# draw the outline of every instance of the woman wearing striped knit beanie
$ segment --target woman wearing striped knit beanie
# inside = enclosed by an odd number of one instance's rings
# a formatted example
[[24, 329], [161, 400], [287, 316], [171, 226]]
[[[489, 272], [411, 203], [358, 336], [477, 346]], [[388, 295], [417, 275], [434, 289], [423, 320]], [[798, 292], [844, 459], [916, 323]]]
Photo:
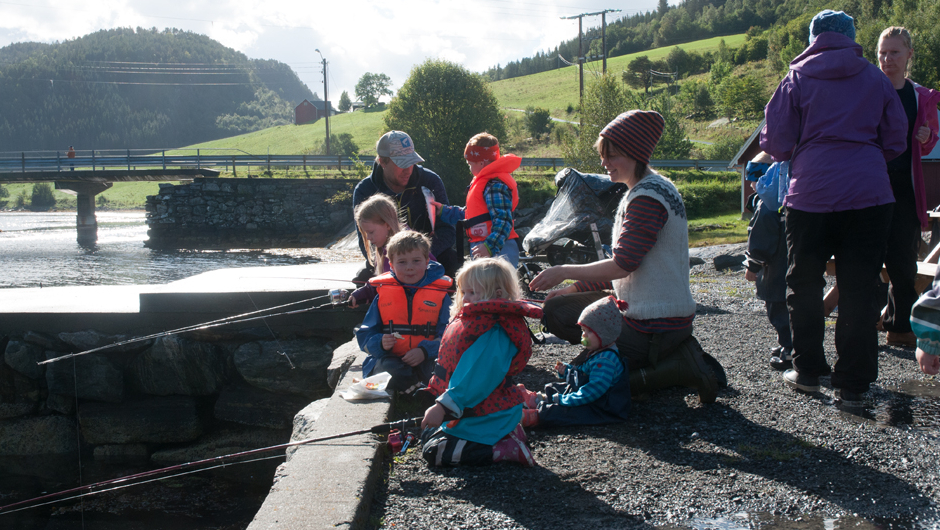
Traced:
[[547, 290], [567, 279], [577, 280], [574, 284], [548, 293], [544, 307], [544, 323], [550, 332], [574, 344], [581, 340], [578, 318], [584, 308], [614, 291], [616, 298], [625, 302], [622, 328], [616, 342], [621, 356], [628, 364], [631, 392], [635, 395], [670, 386], [686, 386], [696, 388], [702, 403], [716, 400], [719, 375], [723, 377], [720, 365], [703, 351], [691, 332], [696, 305], [690, 292], [687, 217], [682, 199], [673, 183], [650, 168], [650, 159], [664, 128], [664, 118], [655, 111], [633, 110], [619, 115], [602, 130], [595, 146], [612, 181], [625, 183], [629, 189], [618, 206], [611, 240], [614, 244], [613, 258], [589, 264], [564, 264], [546, 269], [530, 282], [531, 290]]

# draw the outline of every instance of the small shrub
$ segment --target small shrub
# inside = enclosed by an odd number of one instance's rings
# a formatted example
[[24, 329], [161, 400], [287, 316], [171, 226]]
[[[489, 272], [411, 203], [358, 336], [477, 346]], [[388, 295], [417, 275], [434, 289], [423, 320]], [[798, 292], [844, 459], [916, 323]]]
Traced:
[[708, 181], [676, 183], [685, 205], [688, 219], [714, 216], [732, 211], [740, 207], [740, 184], [736, 182], [723, 182], [718, 179]]
[[537, 138], [544, 134], [550, 133], [553, 125], [551, 119], [550, 110], [543, 108], [536, 108], [531, 106], [526, 109], [525, 123], [526, 129], [533, 138]]
[[30, 209], [35, 210], [47, 210], [52, 208], [56, 205], [56, 200], [54, 196], [52, 186], [48, 183], [37, 183], [33, 185], [30, 205]]
[[745, 140], [733, 137], [724, 137], [717, 140], [711, 145], [704, 147], [702, 151], [706, 160], [731, 160], [737, 153], [743, 144]]

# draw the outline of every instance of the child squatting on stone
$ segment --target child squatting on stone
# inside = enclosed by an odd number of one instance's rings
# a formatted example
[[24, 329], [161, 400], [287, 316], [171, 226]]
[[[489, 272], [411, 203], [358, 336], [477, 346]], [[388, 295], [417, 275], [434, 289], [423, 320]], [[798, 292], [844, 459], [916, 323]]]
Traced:
[[485, 131], [472, 137], [466, 145], [464, 155], [470, 168], [473, 178], [468, 189], [465, 207], [433, 203], [440, 213], [440, 220], [450, 225], [464, 219], [473, 258], [501, 256], [508, 260], [514, 267], [518, 266], [519, 256], [518, 235], [514, 229], [513, 213], [519, 201], [516, 183], [511, 174], [521, 165], [521, 158], [512, 154], [501, 156], [498, 139]]
[[[404, 224], [399, 218], [399, 213], [396, 203], [389, 197], [383, 194], [376, 194], [364, 201], [355, 208], [354, 218], [366, 248], [368, 262], [378, 276], [390, 270], [389, 261], [387, 254], [387, 244], [391, 237], [400, 232]], [[354, 308], [359, 305], [370, 304], [376, 295], [376, 287], [368, 283], [350, 294], [349, 305]]]
[[938, 268], [930, 290], [923, 294], [914, 304], [910, 319], [912, 330], [917, 338], [916, 358], [920, 368], [927, 375], [937, 375], [940, 370], [940, 268]]
[[558, 362], [554, 368], [564, 382], [548, 383], [542, 393], [528, 392], [524, 411], [523, 426], [558, 426], [603, 424], [627, 421], [631, 400], [629, 378], [626, 367], [620, 357], [616, 342], [620, 334], [623, 320], [621, 310], [626, 309], [625, 302], [616, 300], [612, 295], [592, 303], [583, 310], [578, 320], [582, 333], [582, 344], [586, 348], [569, 364]]
[[444, 333], [437, 362], [428, 389], [435, 398], [435, 404], [426, 410], [422, 423], [423, 456], [430, 466], [482, 465], [502, 461], [516, 462], [533, 467], [534, 463], [521, 423], [526, 391], [513, 383], [512, 377], [522, 371], [530, 358], [532, 341], [525, 317], [537, 319], [543, 314], [541, 308], [520, 300], [519, 282], [514, 268], [506, 260], [495, 258], [481, 258], [468, 263], [457, 274], [456, 314]]
[[386, 243], [391, 272], [369, 279], [369, 284], [376, 288], [377, 294], [367, 312], [362, 325], [355, 333], [360, 348], [368, 354], [363, 363], [363, 375], [367, 377], [375, 373], [387, 372], [392, 376], [387, 389], [411, 393], [425, 385], [429, 381], [440, 344], [440, 338], [447, 325], [451, 302], [448, 292], [454, 283], [444, 273], [444, 268], [439, 263], [429, 260], [430, 241], [421, 233], [408, 230], [396, 234]]

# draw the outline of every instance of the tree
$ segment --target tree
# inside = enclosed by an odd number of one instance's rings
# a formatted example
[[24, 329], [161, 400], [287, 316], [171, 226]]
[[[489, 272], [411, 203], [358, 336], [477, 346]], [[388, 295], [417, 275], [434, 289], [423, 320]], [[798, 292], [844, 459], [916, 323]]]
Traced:
[[748, 75], [738, 78], [731, 76], [727, 77], [716, 87], [714, 99], [719, 112], [728, 118], [737, 117], [745, 118], [752, 117], [759, 117], [763, 112], [764, 107], [768, 99], [764, 88], [759, 81], [752, 76]]
[[550, 133], [553, 125], [549, 109], [537, 108], [531, 106], [526, 108], [525, 123], [526, 129], [532, 137], [537, 138], [542, 135]]
[[652, 68], [652, 63], [647, 56], [639, 56], [634, 59], [628, 64], [627, 69], [623, 74], [623, 81], [633, 88], [637, 89], [642, 88], [646, 91], [649, 89], [651, 76], [649, 72]]
[[660, 139], [653, 153], [652, 158], [663, 160], [680, 160], [688, 158], [692, 148], [692, 143], [688, 139], [679, 116], [674, 107], [673, 97], [663, 94], [658, 97], [650, 100], [648, 110], [654, 110], [660, 113], [664, 119], [664, 129]]
[[604, 173], [599, 157], [593, 146], [602, 128], [625, 110], [638, 108], [640, 102], [617, 81], [615, 75], [607, 74], [586, 86], [581, 108], [582, 126], [576, 135], [569, 135], [563, 145], [565, 164], [581, 171]]
[[[354, 142], [352, 134], [348, 133], [342, 133], [338, 135], [330, 135], [330, 140], [331, 154], [335, 156], [342, 156], [351, 157], [359, 152], [359, 146]], [[320, 152], [323, 155], [326, 151], [325, 142], [321, 145]]]
[[391, 82], [390, 78], [384, 73], [380, 73], [374, 74], [367, 72], [360, 79], [355, 88], [356, 97], [363, 102], [366, 107], [372, 107], [378, 104], [380, 96], [392, 96], [393, 92], [390, 90]]
[[466, 142], [475, 134], [486, 131], [500, 138], [505, 137], [504, 116], [500, 113], [498, 101], [482, 76], [472, 73], [460, 65], [442, 60], [430, 59], [412, 69], [410, 75], [388, 107], [385, 121], [387, 128], [405, 131], [412, 137], [417, 152], [427, 160], [426, 166], [442, 177], [451, 203], [462, 204], [471, 175], [463, 155]]
[[47, 210], [55, 206], [56, 202], [51, 185], [48, 183], [37, 183], [33, 185], [30, 205], [30, 209], [35, 210]]
[[341, 95], [339, 101], [338, 108], [341, 112], [345, 112], [349, 111], [352, 105], [351, 101], [347, 92], [344, 90]]

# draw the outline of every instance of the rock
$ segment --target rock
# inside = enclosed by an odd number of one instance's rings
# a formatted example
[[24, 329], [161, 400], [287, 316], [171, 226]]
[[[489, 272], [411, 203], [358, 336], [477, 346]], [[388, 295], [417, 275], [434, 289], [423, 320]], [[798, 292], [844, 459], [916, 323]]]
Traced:
[[338, 382], [343, 376], [354, 361], [360, 350], [357, 341], [353, 340], [342, 345], [333, 352], [332, 360], [327, 369], [327, 385], [334, 390]]
[[68, 415], [73, 414], [75, 407], [75, 400], [73, 396], [72, 397], [59, 394], [49, 394], [46, 400], [46, 408], [53, 411]]
[[695, 256], [690, 256], [690, 267], [701, 265], [706, 263], [705, 260], [699, 257]]
[[84, 403], [79, 407], [78, 416], [83, 436], [87, 442], [93, 444], [168, 443], [190, 442], [204, 433], [204, 425], [197, 412], [196, 404], [193, 398], [180, 396], [152, 397], [129, 401], [118, 405], [99, 403]]
[[514, 215], [520, 218], [529, 216], [531, 214], [535, 213], [535, 208], [529, 207], [525, 208], [524, 208], [517, 210], [514, 214]]
[[715, 256], [714, 263], [716, 270], [722, 270], [742, 267], [742, 263], [745, 259], [743, 255], [737, 254], [733, 255], [723, 255]]
[[216, 347], [212, 344], [191, 341], [174, 336], [169, 336], [158, 339], [151, 348], [137, 357], [127, 373], [134, 388], [146, 394], [159, 395], [210, 395], [219, 391], [224, 380], [224, 362]]
[[0, 420], [1, 420], [23, 416], [33, 413], [37, 408], [37, 404], [34, 402], [21, 402], [19, 403], [0, 403]]
[[45, 359], [43, 348], [37, 345], [22, 341], [12, 341], [11, 339], [8, 343], [4, 353], [4, 361], [12, 368], [21, 374], [34, 379], [38, 379], [44, 376], [45, 370], [45, 366], [37, 364]]
[[290, 429], [295, 414], [310, 402], [307, 398], [287, 396], [270, 393], [247, 385], [234, 387], [224, 388], [216, 401], [214, 409], [214, 417], [219, 420], [233, 422], [245, 425], [275, 429]]
[[23, 339], [26, 342], [37, 345], [47, 350], [66, 351], [69, 346], [56, 337], [50, 334], [32, 331], [29, 331], [24, 334]]
[[133, 463], [149, 460], [150, 452], [146, 444], [110, 444], [108, 445], [101, 445], [94, 448], [94, 459], [99, 462], [114, 464]]
[[155, 451], [151, 457], [152, 464], [164, 466], [195, 461], [227, 455], [244, 451], [283, 444], [289, 440], [289, 433], [285, 430], [253, 429], [242, 431], [228, 430], [210, 434], [201, 438], [195, 443], [183, 448], [174, 448]]
[[305, 340], [253, 342], [241, 345], [234, 353], [234, 361], [237, 371], [249, 384], [272, 392], [294, 394], [315, 397], [326, 394], [329, 390], [326, 380], [326, 370], [332, 359], [333, 344], [329, 342], [324, 344], [313, 339]]
[[[46, 382], [49, 393], [70, 396], [76, 396], [75, 381], [79, 381], [77, 392], [78, 398], [100, 401], [113, 402], [119, 402], [123, 400], [124, 394], [124, 382], [122, 372], [105, 356], [98, 354], [89, 354], [64, 360], [46, 365]], [[51, 358], [58, 356], [58, 352], [46, 351], [46, 357]]]
[[[310, 403], [296, 414], [293, 420], [293, 428], [291, 437], [291, 441], [300, 441], [311, 437], [317, 421], [329, 402], [331, 398], [325, 398]], [[287, 455], [289, 459], [300, 446], [287, 448]]]
[[94, 331], [81, 331], [79, 332], [63, 332], [58, 334], [58, 338], [65, 343], [76, 352], [92, 349], [112, 343], [109, 337]]
[[30, 456], [64, 454], [75, 452], [77, 448], [77, 443], [74, 420], [65, 416], [51, 415], [47, 416], [20, 419], [0, 422], [0, 456]]

